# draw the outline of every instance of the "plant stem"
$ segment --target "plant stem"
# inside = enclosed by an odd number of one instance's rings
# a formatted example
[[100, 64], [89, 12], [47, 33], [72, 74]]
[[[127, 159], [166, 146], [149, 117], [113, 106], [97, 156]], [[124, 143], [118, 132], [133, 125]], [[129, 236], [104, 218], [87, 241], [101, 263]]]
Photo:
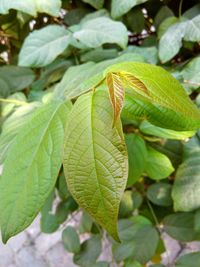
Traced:
[[6, 99], [0, 98], [0, 102], [11, 103], [18, 105], [26, 105], [29, 103], [26, 102], [13, 99]]
[[146, 199], [147, 203], [148, 206], [154, 220], [156, 224], [156, 226], [159, 226], [159, 223], [154, 211], [151, 204], [150, 203], [148, 199]]
[[182, 12], [182, 8], [183, 0], [180, 0], [179, 7], [179, 19], [181, 16]]

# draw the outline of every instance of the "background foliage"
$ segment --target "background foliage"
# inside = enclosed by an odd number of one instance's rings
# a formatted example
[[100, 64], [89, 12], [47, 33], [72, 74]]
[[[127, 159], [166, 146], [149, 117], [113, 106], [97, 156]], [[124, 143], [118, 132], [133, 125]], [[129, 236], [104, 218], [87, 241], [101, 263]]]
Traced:
[[[200, 133], [192, 128], [177, 132], [178, 120], [170, 127], [161, 128], [145, 120], [138, 120], [133, 109], [135, 102], [127, 94], [121, 116], [129, 160], [129, 169], [127, 186], [120, 204], [119, 217], [119, 236], [122, 242], [118, 243], [108, 236], [100, 226], [94, 222], [86, 212], [81, 210], [68, 190], [63, 172], [61, 153], [66, 122], [73, 103], [80, 94], [86, 91], [99, 80], [99, 74], [112, 64], [128, 61], [144, 62], [163, 67], [177, 79], [195, 104], [200, 106], [200, 44], [200, 4], [198, 0], [185, 1], [155, 0], [98, 0], [52, 0], [46, 1], [32, 0], [0, 1], [0, 76], [1, 114], [0, 163], [6, 166], [3, 176], [11, 179], [2, 179], [0, 185], [0, 222], [4, 243], [11, 236], [17, 234], [30, 224], [41, 209], [41, 230], [46, 233], [51, 233], [60, 228], [64, 229], [62, 237], [66, 250], [74, 254], [74, 262], [78, 265], [86, 267], [102, 267], [111, 266], [111, 262], [99, 262], [98, 258], [102, 250], [102, 244], [108, 239], [112, 246], [113, 261], [117, 266], [134, 267], [144, 266], [151, 260], [151, 266], [162, 266], [160, 256], [165, 250], [162, 238], [164, 232], [184, 243], [200, 239], [200, 164]], [[182, 257], [174, 263], [176, 267], [200, 266], [200, 253], [194, 253]], [[86, 94], [87, 104], [79, 102], [79, 110], [85, 110], [79, 120], [75, 111], [71, 117], [71, 128], [81, 126], [81, 121], [85, 122], [84, 114], [89, 111], [90, 99]], [[82, 214], [79, 223], [75, 228], [69, 226], [65, 228], [66, 223], [78, 213]], [[175, 110], [175, 105], [184, 106], [180, 95], [180, 99], [171, 104]], [[41, 174], [48, 173], [48, 181], [38, 175], [38, 169]], [[80, 242], [80, 237], [87, 236], [85, 241]], [[159, 84], [159, 73], [154, 78]], [[74, 143], [69, 134], [68, 143]], [[171, 84], [162, 83], [170, 88]], [[18, 217], [18, 208], [22, 213]], [[160, 120], [166, 125], [167, 120]], [[68, 101], [62, 99], [71, 99], [72, 103]], [[167, 123], [172, 125], [173, 120]]]

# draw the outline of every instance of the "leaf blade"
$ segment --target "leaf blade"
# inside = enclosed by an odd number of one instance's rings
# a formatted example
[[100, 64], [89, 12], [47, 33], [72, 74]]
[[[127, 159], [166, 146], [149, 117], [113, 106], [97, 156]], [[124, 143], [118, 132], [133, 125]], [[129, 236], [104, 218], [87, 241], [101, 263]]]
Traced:
[[[75, 104], [71, 114], [66, 132], [64, 152], [64, 170], [69, 189], [76, 201], [102, 226], [117, 240], [119, 240], [117, 232], [117, 220], [120, 201], [126, 185], [127, 175], [127, 154], [121, 128], [120, 122], [116, 123], [115, 127], [112, 128], [112, 108], [107, 93], [101, 91], [97, 91], [93, 95], [89, 93], [80, 97]], [[75, 124], [74, 123], [74, 118], [78, 118]]]

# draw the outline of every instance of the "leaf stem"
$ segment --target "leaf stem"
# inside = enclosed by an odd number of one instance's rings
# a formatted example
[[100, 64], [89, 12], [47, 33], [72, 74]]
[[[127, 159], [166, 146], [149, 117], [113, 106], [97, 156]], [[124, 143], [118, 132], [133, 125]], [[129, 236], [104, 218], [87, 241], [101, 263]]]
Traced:
[[147, 198], [146, 197], [146, 201], [150, 211], [154, 220], [156, 224], [156, 226], [159, 226], [159, 223], [154, 211], [152, 207], [152, 206]]
[[13, 99], [6, 99], [0, 98], [0, 102], [8, 103], [12, 103], [18, 105], [27, 105], [28, 103], [24, 101], [17, 100]]
[[179, 7], [179, 19], [181, 16], [182, 12], [182, 8], [183, 0], [180, 0]]

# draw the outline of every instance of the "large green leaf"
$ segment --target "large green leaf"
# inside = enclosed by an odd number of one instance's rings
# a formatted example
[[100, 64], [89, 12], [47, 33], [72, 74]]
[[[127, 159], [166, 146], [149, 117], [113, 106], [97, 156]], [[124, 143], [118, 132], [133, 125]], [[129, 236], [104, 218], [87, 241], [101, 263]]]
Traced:
[[25, 40], [22, 46], [21, 50], [19, 54], [19, 65], [24, 66], [41, 67], [46, 65], [50, 63], [60, 54], [66, 49], [69, 44], [71, 39], [70, 34], [64, 27], [56, 25], [49, 25], [39, 30], [36, 30], [29, 34]]
[[103, 7], [104, 1], [105, 0], [83, 0], [83, 2], [90, 4], [92, 6], [97, 9], [101, 9]]
[[127, 44], [128, 40], [128, 33], [126, 27], [120, 22], [114, 21], [107, 17], [100, 17], [85, 21], [83, 21], [79, 26], [79, 28], [73, 35], [76, 39], [88, 47], [93, 48], [101, 46], [102, 44], [109, 43], [115, 43], [119, 45], [120, 47], [125, 48]]
[[61, 81], [57, 86], [55, 90], [55, 96], [61, 98], [65, 95], [65, 97], [69, 98], [73, 98], [76, 97], [92, 88], [100, 82], [103, 78], [103, 71], [109, 66], [120, 62], [127, 61], [143, 61], [143, 58], [137, 54], [133, 53], [126, 53], [128, 54], [123, 54], [116, 58], [110, 60], [106, 60], [96, 64], [93, 62], [88, 62], [84, 64], [76, 66], [70, 67], [66, 72], [63, 77]]
[[36, 16], [37, 14], [37, 12], [46, 13], [47, 13], [53, 16], [58, 16], [61, 6], [61, 0], [50, 0], [46, 1], [36, 0], [25, 0], [27, 1], [21, 0], [15, 0], [17, 1], [9, 0], [0, 0], [0, 14], [4, 14], [8, 13], [9, 9], [15, 9], [31, 15]]
[[195, 130], [200, 127], [200, 113], [196, 106], [192, 102], [179, 82], [171, 75], [166, 71], [160, 67], [144, 63], [136, 62], [126, 62], [114, 65], [106, 69], [104, 73], [104, 77], [109, 72], [119, 72], [122, 77], [124, 72], [129, 74], [131, 76], [138, 82], [129, 84], [129, 80], [126, 81], [127, 93], [131, 98], [133, 104], [130, 106], [132, 114], [141, 119], [145, 119], [160, 127], [181, 131]]
[[[6, 96], [9, 94], [14, 92], [25, 88], [29, 86], [33, 81], [35, 77], [35, 76], [32, 70], [30, 69], [16, 66], [8, 65], [10, 66], [6, 66], [0, 67], [0, 95], [5, 97]], [[5, 87], [9, 89], [5, 91]], [[5, 85], [2, 84], [4, 81]]]
[[120, 121], [117, 122], [115, 127], [112, 127], [113, 116], [112, 109], [108, 94], [103, 91], [97, 91], [93, 94], [89, 93], [78, 98], [70, 115], [66, 132], [64, 154], [64, 170], [69, 189], [76, 201], [101, 225], [118, 241], [117, 222], [119, 204], [125, 188], [127, 179], [127, 154]]
[[0, 182], [0, 196], [1, 200], [0, 205], [0, 222], [2, 233], [2, 237], [4, 244], [11, 236], [15, 235], [26, 228], [33, 220], [44, 204], [45, 201], [54, 187], [59, 170], [61, 166], [61, 150], [63, 145], [64, 133], [64, 128], [69, 111], [72, 108], [70, 102], [65, 103], [53, 102], [37, 110], [29, 121], [21, 129], [14, 141], [7, 157], [4, 163], [3, 173]]
[[172, 195], [174, 202], [174, 207], [176, 211], [191, 211], [200, 207], [200, 196], [199, 192], [200, 184], [200, 147], [196, 147], [196, 149], [192, 150], [189, 154], [184, 160], [183, 162], [178, 169], [177, 174], [176, 172], [175, 182], [173, 186]]
[[148, 0], [122, 0], [124, 1], [118, 0], [112, 0], [111, 11], [111, 15], [113, 18], [117, 18], [120, 17], [126, 13], [132, 8], [137, 5], [138, 5], [147, 1]]

